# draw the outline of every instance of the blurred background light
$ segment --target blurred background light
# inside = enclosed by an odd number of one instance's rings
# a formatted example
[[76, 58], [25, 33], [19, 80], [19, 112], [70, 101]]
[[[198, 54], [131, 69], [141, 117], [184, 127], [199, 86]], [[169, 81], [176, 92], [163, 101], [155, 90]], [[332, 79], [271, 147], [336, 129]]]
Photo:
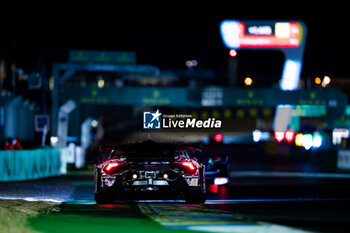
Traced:
[[318, 148], [321, 147], [322, 143], [322, 137], [321, 135], [317, 133], [317, 134], [314, 135], [313, 140], [313, 146], [314, 148]]
[[99, 88], [103, 88], [105, 84], [105, 81], [103, 79], [99, 79], [97, 83], [97, 84]]
[[257, 130], [254, 130], [252, 134], [253, 136], [253, 141], [255, 142], [259, 142], [261, 138], [261, 131], [256, 129]]
[[253, 81], [251, 77], [246, 77], [244, 81], [244, 84], [247, 86], [251, 86], [253, 83]]
[[98, 121], [94, 120], [92, 120], [91, 123], [91, 127], [97, 127], [98, 125]]
[[332, 134], [332, 142], [334, 145], [341, 144], [342, 138], [349, 138], [350, 134], [349, 135], [349, 130], [346, 128], [334, 128]]
[[296, 131], [289, 129], [291, 130], [287, 130], [285, 133], [285, 138], [288, 143], [290, 143], [294, 140], [295, 132]]
[[284, 134], [286, 133], [283, 132], [276, 132], [274, 133], [276, 141], [278, 142], [282, 142], [284, 138]]
[[52, 147], [57, 147], [58, 143], [58, 137], [52, 136], [50, 138], [50, 143]]
[[229, 52], [230, 57], [236, 57], [237, 55], [237, 51], [235, 49], [231, 49]]
[[293, 113], [293, 106], [289, 105], [278, 105], [276, 109], [276, 112], [273, 124], [273, 128], [275, 132], [283, 132], [284, 135], [284, 133], [288, 128], [291, 122], [292, 117]]
[[295, 145], [300, 147], [303, 146], [303, 136], [305, 136], [301, 133], [297, 133], [299, 134], [296, 134], [295, 139]]
[[311, 134], [305, 134], [303, 137], [303, 147], [307, 150], [309, 150], [313, 145], [313, 138]]
[[281, 84], [280, 86], [282, 90], [295, 90], [298, 88], [299, 82], [299, 77], [301, 69], [301, 62], [296, 60], [286, 60], [286, 62], [285, 62], [282, 74]]
[[325, 87], [330, 84], [331, 80], [329, 76], [324, 76], [322, 83], [321, 82], [322, 87]]
[[214, 179], [214, 184], [217, 185], [223, 185], [228, 183], [229, 182], [228, 178], [224, 177], [218, 177]]
[[185, 63], [185, 64], [187, 67], [187, 68], [191, 69], [197, 66], [198, 65], [198, 61], [196, 60], [187, 60]]
[[315, 79], [315, 84], [320, 85], [322, 81], [321, 78], [317, 77]]
[[223, 135], [221, 134], [217, 134], [214, 136], [214, 140], [217, 142], [221, 142], [223, 139]]
[[239, 38], [238, 34], [239, 30], [238, 22], [237, 21], [227, 20], [223, 20], [220, 26], [220, 30], [221, 36], [226, 47], [233, 48], [238, 48], [240, 47], [239, 42]]
[[275, 24], [275, 34], [277, 38], [286, 38], [290, 37], [290, 24], [288, 24], [290, 23], [280, 22]]

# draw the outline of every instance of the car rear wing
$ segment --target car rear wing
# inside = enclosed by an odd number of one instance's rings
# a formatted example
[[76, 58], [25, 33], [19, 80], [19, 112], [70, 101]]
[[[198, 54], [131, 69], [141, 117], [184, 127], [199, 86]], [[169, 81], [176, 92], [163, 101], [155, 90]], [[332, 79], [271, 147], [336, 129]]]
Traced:
[[[197, 150], [202, 150], [202, 144], [196, 143], [189, 144], [179, 143], [157, 143], [153, 146], [156, 146], [160, 148], [167, 148], [178, 149]], [[139, 143], [135, 142], [137, 143], [124, 144], [116, 145], [99, 145], [99, 151], [100, 153], [105, 152], [107, 152], [118, 149], [122, 149], [121, 150], [130, 148], [135, 147], [142, 147], [143, 145], [143, 143]]]

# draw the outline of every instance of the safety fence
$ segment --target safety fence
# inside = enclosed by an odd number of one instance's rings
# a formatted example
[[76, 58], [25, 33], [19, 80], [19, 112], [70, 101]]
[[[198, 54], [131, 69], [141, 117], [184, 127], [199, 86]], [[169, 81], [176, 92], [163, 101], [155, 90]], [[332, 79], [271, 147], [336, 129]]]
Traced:
[[26, 150], [4, 151], [0, 151], [0, 181], [15, 181], [35, 179], [40, 178], [53, 176], [58, 175], [62, 173], [62, 161], [61, 150], [57, 148], [47, 148], [43, 149]]

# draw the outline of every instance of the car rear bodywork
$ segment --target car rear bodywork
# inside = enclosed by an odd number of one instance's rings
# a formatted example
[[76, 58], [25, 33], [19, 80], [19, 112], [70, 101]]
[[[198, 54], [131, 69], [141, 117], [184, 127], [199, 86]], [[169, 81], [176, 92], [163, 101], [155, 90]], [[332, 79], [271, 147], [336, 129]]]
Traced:
[[157, 199], [183, 199], [190, 203], [203, 203], [205, 200], [205, 167], [194, 159], [189, 157], [187, 152], [188, 148], [182, 146], [171, 144], [162, 144], [151, 141], [145, 142], [118, 146], [104, 147], [100, 152], [105, 154], [105, 158], [101, 163], [95, 164], [94, 168], [95, 180], [95, 199], [97, 203], [105, 203], [117, 200], [134, 200]]

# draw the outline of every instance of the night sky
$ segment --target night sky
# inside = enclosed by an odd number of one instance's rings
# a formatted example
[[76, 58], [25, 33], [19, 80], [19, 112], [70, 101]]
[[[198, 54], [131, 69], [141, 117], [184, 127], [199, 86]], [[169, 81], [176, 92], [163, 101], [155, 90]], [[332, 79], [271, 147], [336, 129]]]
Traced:
[[[138, 64], [151, 64], [164, 69], [184, 69], [186, 59], [197, 59], [201, 68], [208, 68], [217, 70], [223, 67], [228, 56], [228, 51], [223, 45], [219, 32], [219, 23], [225, 19], [272, 19], [301, 20], [305, 22], [308, 27], [308, 37], [304, 59], [303, 75], [312, 76], [322, 74], [341, 76], [350, 76], [349, 66], [350, 38], [350, 20], [347, 6], [323, 4], [310, 5], [303, 7], [300, 2], [275, 4], [249, 3], [243, 4], [236, 1], [220, 1], [211, 4], [173, 1], [173, 3], [149, 4], [133, 2], [128, 4], [101, 4], [97, 3], [71, 7], [60, 4], [49, 4], [30, 8], [12, 8], [1, 15], [1, 22], [0, 55], [14, 61], [20, 66], [28, 70], [37, 68], [43, 65], [50, 67], [53, 62], [64, 62], [68, 60], [68, 49], [119, 50], [136, 51]], [[273, 67], [274, 60], [271, 56], [269, 66]], [[265, 62], [270, 60], [270, 55], [266, 55]], [[258, 58], [251, 61], [258, 62]]]

